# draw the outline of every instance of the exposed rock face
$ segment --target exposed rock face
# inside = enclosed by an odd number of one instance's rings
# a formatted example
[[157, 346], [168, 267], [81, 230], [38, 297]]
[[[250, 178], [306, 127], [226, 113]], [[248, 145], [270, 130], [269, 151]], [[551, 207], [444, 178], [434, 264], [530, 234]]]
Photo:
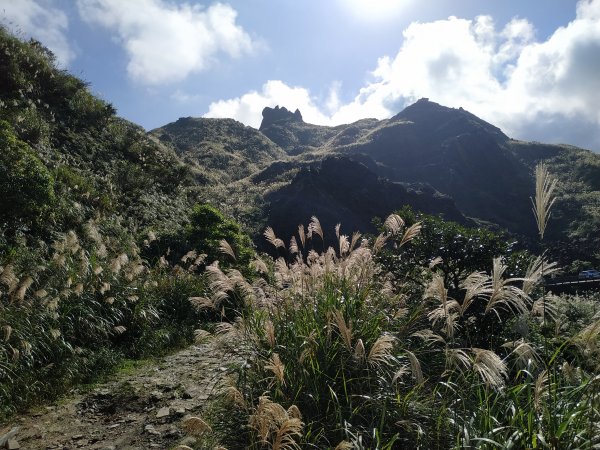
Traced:
[[294, 122], [303, 122], [302, 115], [298, 109], [293, 113], [284, 107], [275, 106], [275, 108], [265, 107], [262, 112], [263, 119], [259, 130], [261, 131], [265, 128], [274, 123], [291, 121]]
[[343, 234], [355, 231], [376, 232], [371, 220], [375, 216], [384, 217], [407, 203], [417, 210], [432, 214], [438, 214], [448, 219], [464, 223], [469, 222], [458, 210], [450, 198], [439, 193], [427, 186], [419, 186], [415, 189], [379, 178], [364, 165], [347, 157], [329, 157], [320, 162], [302, 168], [294, 178], [291, 184], [269, 194], [266, 199], [269, 203], [268, 214], [268, 223], [272, 225], [277, 235], [286, 240], [295, 233], [299, 224], [308, 224], [312, 215], [318, 216], [323, 227], [327, 245], [333, 244], [332, 240], [335, 236], [333, 231], [336, 224], [341, 222]]

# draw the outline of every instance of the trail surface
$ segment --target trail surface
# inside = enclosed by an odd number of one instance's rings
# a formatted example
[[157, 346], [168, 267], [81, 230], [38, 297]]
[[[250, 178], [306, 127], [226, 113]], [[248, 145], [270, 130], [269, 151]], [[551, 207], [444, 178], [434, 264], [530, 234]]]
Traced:
[[156, 448], [168, 449], [182, 443], [193, 447], [194, 439], [184, 433], [182, 423], [185, 416], [200, 415], [209, 398], [217, 393], [219, 385], [226, 377], [229, 366], [236, 358], [230, 354], [226, 354], [213, 342], [205, 344], [193, 345], [176, 353], [136, 367], [127, 373], [119, 373], [111, 380], [82, 393], [76, 392], [52, 405], [41, 408], [15, 418], [0, 434], [17, 425], [19, 430], [14, 438], [19, 449], [62, 449], [140, 450]]

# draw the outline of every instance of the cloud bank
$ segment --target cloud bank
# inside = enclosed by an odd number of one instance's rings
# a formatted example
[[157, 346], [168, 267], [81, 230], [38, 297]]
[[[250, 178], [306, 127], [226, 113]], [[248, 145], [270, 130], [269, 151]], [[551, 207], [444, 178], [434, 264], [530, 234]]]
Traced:
[[231, 6], [215, 2], [207, 8], [198, 5], [176, 4], [163, 0], [139, 0], [135, 1], [111, 0], [76, 0], [80, 15], [85, 22], [101, 26], [115, 33], [115, 38], [124, 48], [128, 56], [127, 73], [133, 80], [149, 85], [155, 85], [178, 82], [186, 78], [191, 74], [208, 70], [218, 58], [224, 55], [231, 58], [238, 58], [253, 51], [257, 44], [242, 27], [236, 24], [237, 13]]
[[66, 68], [75, 55], [68, 42], [66, 34], [69, 25], [67, 15], [62, 11], [53, 7], [49, 2], [41, 3], [32, 0], [0, 0], [0, 11], [2, 22], [17, 33], [22, 33], [38, 40], [53, 52], [59, 65]]
[[553, 142], [569, 142], [600, 151], [600, 26], [600, 0], [582, 0], [577, 3], [576, 18], [565, 26], [559, 28], [546, 40], [536, 40], [535, 27], [525, 19], [515, 18], [499, 29], [491, 16], [480, 16], [470, 20], [453, 17], [429, 23], [412, 23], [403, 32], [403, 42], [397, 54], [380, 58], [371, 74], [373, 80], [362, 87], [352, 101], [345, 103], [338, 102], [334, 89], [328, 98], [315, 98], [306, 88], [289, 86], [278, 80], [267, 81], [259, 91], [253, 91], [236, 98], [214, 102], [209, 106], [208, 117], [232, 117], [254, 127], [260, 123], [262, 107], [280, 104], [292, 110], [299, 107], [306, 121], [322, 124], [348, 123], [366, 117], [387, 118], [423, 96], [447, 106], [462, 107], [499, 126], [510, 136]]

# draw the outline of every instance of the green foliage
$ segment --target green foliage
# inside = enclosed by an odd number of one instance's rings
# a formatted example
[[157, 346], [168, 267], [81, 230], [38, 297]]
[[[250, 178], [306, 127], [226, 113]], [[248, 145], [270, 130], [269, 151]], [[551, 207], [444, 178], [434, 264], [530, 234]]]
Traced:
[[407, 205], [396, 213], [410, 226], [418, 222], [422, 225], [420, 233], [407, 247], [386, 249], [380, 257], [380, 262], [399, 279], [412, 279], [419, 280], [423, 269], [428, 267], [437, 257], [442, 259], [436, 263], [436, 269], [443, 273], [445, 284], [455, 293], [459, 291], [459, 282], [472, 272], [490, 270], [490, 262], [497, 257], [503, 257], [509, 266], [509, 276], [523, 276], [532, 256], [524, 251], [516, 251], [514, 247], [516, 242], [511, 242], [507, 237], [484, 228], [472, 228], [434, 216], [415, 212]]
[[54, 201], [54, 180], [51, 174], [32, 149], [25, 143], [16, 138], [9, 124], [4, 121], [0, 121], [0, 147], [2, 151], [0, 155], [0, 222], [12, 229], [20, 225], [31, 226], [40, 222], [43, 215], [49, 211]]
[[206, 289], [204, 279], [194, 274], [165, 267], [151, 268], [139, 257], [136, 246], [123, 235], [123, 241], [116, 240], [118, 225], [106, 223], [103, 231], [111, 231], [111, 237], [105, 236], [94, 222], [88, 222], [80, 236], [72, 232], [58, 236], [50, 248], [43, 246], [35, 250], [21, 247], [8, 254], [0, 255], [0, 372], [1, 417], [35, 401], [50, 399], [63, 393], [70, 385], [90, 380], [100, 375], [99, 368], [108, 371], [124, 357], [142, 357], [159, 353], [192, 342], [194, 329], [204, 317], [188, 302], [188, 297]]
[[[598, 443], [598, 378], [600, 323], [586, 302], [565, 298], [544, 298], [534, 301], [520, 288], [522, 280], [505, 278], [506, 269], [499, 258], [494, 259], [492, 275], [468, 274], [460, 279], [461, 295], [451, 296], [442, 271], [436, 268], [421, 275], [424, 292], [412, 283], [391, 283], [374, 256], [381, 244], [351, 249], [346, 236], [339, 236], [339, 250], [295, 258], [257, 265], [271, 268], [265, 277], [248, 290], [235, 272], [210, 271], [211, 287], [239, 286], [246, 305], [241, 321], [219, 328], [226, 331], [225, 341], [248, 354], [235, 386], [229, 388], [210, 418], [225, 446], [256, 449], [275, 444], [283, 436], [301, 448], [334, 448], [344, 441], [353, 448], [421, 448], [425, 449], [476, 448], [591, 448]], [[400, 235], [388, 235], [388, 245], [408, 251], [417, 239], [399, 246]], [[482, 322], [491, 316], [495, 329], [483, 332]], [[534, 284], [541, 280], [539, 275], [527, 279]], [[233, 287], [224, 294], [233, 295]]]

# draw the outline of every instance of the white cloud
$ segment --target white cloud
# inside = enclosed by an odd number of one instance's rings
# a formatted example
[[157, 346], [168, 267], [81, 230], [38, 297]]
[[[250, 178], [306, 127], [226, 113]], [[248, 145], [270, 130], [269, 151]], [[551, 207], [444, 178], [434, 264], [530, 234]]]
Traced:
[[122, 44], [129, 58], [127, 69], [129, 76], [134, 80], [150, 85], [155, 85], [180, 81], [193, 73], [205, 71], [222, 55], [237, 58], [254, 50], [257, 44], [242, 27], [236, 24], [237, 13], [230, 5], [215, 3], [206, 8], [196, 5], [171, 3], [165, 0], [77, 0], [80, 14], [84, 21], [102, 26], [115, 32], [117, 41]]
[[320, 111], [307, 89], [299, 87], [291, 87], [278, 80], [270, 80], [263, 85], [261, 91], [252, 91], [245, 94], [240, 97], [211, 103], [209, 110], [205, 117], [231, 117], [253, 127], [258, 128], [262, 119], [262, 111], [266, 106], [273, 107], [277, 105], [285, 107], [293, 111], [297, 108], [301, 111], [304, 120], [311, 123], [328, 124], [331, 120]]
[[600, 150], [600, 40], [600, 0], [581, 0], [577, 5], [577, 17], [564, 27], [560, 27], [545, 41], [536, 41], [534, 26], [525, 19], [515, 18], [499, 30], [490, 16], [482, 16], [469, 20], [454, 17], [429, 23], [413, 23], [404, 30], [404, 40], [397, 54], [380, 58], [372, 75], [374, 80], [366, 84], [351, 102], [341, 104], [338, 96], [320, 99], [313, 98], [307, 89], [287, 86], [283, 81], [269, 81], [260, 92], [251, 92], [235, 99], [218, 101], [210, 105], [209, 115], [233, 117], [252, 126], [257, 126], [263, 106], [283, 105], [293, 110], [298, 107], [307, 121], [324, 124], [348, 123], [366, 117], [387, 118], [422, 96], [453, 108], [460, 106], [499, 126], [510, 136], [552, 142], [568, 142]]
[[48, 1], [22, 0], [0, 0], [0, 16], [8, 27], [18, 33], [22, 33], [38, 40], [52, 51], [56, 57], [57, 61], [61, 66], [66, 67], [75, 56], [74, 52], [71, 48], [65, 34], [68, 28], [68, 18], [64, 12], [52, 6], [52, 2]]

